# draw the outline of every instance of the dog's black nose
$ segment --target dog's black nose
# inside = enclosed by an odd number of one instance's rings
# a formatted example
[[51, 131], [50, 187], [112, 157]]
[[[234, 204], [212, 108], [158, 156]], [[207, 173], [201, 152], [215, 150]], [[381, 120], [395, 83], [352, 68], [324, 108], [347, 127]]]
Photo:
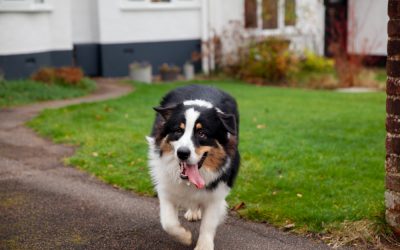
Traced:
[[186, 147], [180, 147], [177, 151], [178, 158], [181, 160], [183, 160], [183, 161], [188, 159], [190, 155], [190, 149]]

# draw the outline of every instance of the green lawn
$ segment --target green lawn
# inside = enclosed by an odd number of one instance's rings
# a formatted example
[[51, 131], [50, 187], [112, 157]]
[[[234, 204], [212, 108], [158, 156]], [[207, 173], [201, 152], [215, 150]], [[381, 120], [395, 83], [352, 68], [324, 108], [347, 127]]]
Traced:
[[[259, 87], [236, 82], [221, 82], [215, 86], [227, 91], [237, 98], [240, 107], [241, 119], [240, 131], [241, 135], [240, 148], [242, 156], [241, 170], [235, 186], [228, 199], [231, 206], [244, 201], [246, 207], [238, 212], [243, 216], [258, 221], [267, 221], [276, 225], [285, 225], [293, 222], [298, 231], [323, 232], [333, 225], [337, 225], [346, 220], [355, 221], [366, 219], [374, 220], [376, 216], [381, 217], [384, 211], [385, 107], [385, 93], [352, 94], [284, 88]], [[136, 91], [128, 96], [115, 100], [93, 104], [86, 104], [55, 110], [47, 110], [28, 124], [43, 135], [51, 137], [57, 142], [64, 142], [80, 146], [75, 155], [66, 162], [92, 173], [107, 182], [146, 195], [154, 195], [146, 164], [147, 148], [145, 137], [150, 131], [155, 114], [152, 109], [166, 92], [181, 84], [166, 84], [164, 85], [136, 85]]]
[[75, 86], [69, 86], [57, 84], [53, 84], [51, 85], [30, 80], [22, 80], [4, 81], [0, 81], [0, 108], [4, 107], [27, 104], [41, 101], [63, 99], [72, 98], [85, 95], [94, 90], [95, 88], [95, 83], [88, 79], [83, 79], [79, 87]]

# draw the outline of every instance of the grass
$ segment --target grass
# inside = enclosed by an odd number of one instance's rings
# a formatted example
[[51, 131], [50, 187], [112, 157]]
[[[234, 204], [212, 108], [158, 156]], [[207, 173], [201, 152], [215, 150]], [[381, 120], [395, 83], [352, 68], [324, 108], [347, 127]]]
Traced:
[[376, 68], [378, 69], [373, 69], [373, 70], [375, 73], [375, 80], [382, 84], [383, 85], [387, 84], [386, 83], [387, 77], [386, 69], [382, 68]]
[[[323, 72], [302, 70], [293, 75], [289, 85], [295, 87], [317, 89], [334, 89], [342, 87], [339, 80], [337, 73], [333, 70], [327, 70]], [[386, 84], [386, 69], [382, 68], [363, 68], [360, 73], [356, 78], [355, 86], [360, 87], [365, 87], [374, 88], [378, 89], [385, 90]]]
[[[242, 159], [241, 170], [235, 186], [228, 199], [231, 207], [242, 202], [246, 203], [244, 208], [239, 210], [240, 215], [255, 221], [267, 221], [279, 226], [294, 224], [295, 230], [311, 232], [325, 232], [331, 228], [340, 226], [344, 221], [381, 220], [384, 210], [385, 108], [385, 93], [348, 94], [325, 91], [320, 91], [252, 86], [238, 82], [219, 82], [216, 86], [227, 91], [237, 98], [240, 107], [241, 119], [240, 131], [241, 135], [240, 148]], [[56, 141], [80, 146], [75, 155], [66, 162], [92, 173], [108, 183], [146, 195], [154, 195], [146, 164], [147, 146], [144, 137], [149, 133], [155, 115], [151, 107], [156, 106], [163, 94], [182, 83], [159, 85], [136, 85], [136, 91], [128, 96], [115, 100], [93, 104], [84, 104], [56, 110], [47, 110], [28, 124], [41, 134], [52, 138]]]
[[29, 80], [0, 81], [0, 108], [5, 107], [27, 104], [41, 101], [63, 99], [72, 98], [85, 95], [93, 91], [96, 87], [95, 83], [89, 79], [84, 79], [79, 86], [72, 86], [56, 84], [51, 85]]

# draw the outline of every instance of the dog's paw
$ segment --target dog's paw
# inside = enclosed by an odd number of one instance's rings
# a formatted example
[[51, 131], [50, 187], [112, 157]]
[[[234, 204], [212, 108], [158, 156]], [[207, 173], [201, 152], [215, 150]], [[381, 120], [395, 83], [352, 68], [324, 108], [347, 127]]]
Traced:
[[200, 239], [197, 243], [197, 244], [194, 250], [214, 250], [214, 245], [213, 241], [208, 241], [208, 240], [206, 241], [202, 240], [201, 242]]
[[199, 209], [191, 210], [193, 209], [188, 209], [185, 214], [184, 217], [189, 221], [196, 221], [201, 220], [201, 210]]
[[191, 245], [192, 241], [192, 233], [189, 231], [185, 229], [183, 229], [184, 231], [181, 235], [177, 235], [177, 239], [183, 244], [189, 246]]
[[183, 227], [179, 225], [180, 226], [163, 226], [164, 230], [169, 234], [175, 239], [181, 243], [185, 245], [191, 245], [192, 241], [192, 233], [188, 230], [187, 230]]

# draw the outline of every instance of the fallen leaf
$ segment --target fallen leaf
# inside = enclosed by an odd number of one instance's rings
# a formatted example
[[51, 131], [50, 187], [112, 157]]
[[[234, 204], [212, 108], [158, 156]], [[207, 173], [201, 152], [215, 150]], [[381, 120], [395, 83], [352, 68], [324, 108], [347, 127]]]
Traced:
[[93, 151], [92, 156], [97, 157], [98, 157], [98, 153], [96, 152], [94, 152]]
[[298, 193], [297, 196], [297, 197], [302, 198], [302, 194]]
[[287, 230], [293, 229], [295, 227], [295, 223], [291, 223], [286, 225], [283, 227]]
[[265, 129], [266, 127], [266, 125], [264, 124], [258, 124], [257, 127], [257, 129]]
[[244, 202], [240, 202], [240, 203], [234, 206], [231, 210], [233, 211], [237, 211], [241, 209], [245, 208], [245, 203]]

